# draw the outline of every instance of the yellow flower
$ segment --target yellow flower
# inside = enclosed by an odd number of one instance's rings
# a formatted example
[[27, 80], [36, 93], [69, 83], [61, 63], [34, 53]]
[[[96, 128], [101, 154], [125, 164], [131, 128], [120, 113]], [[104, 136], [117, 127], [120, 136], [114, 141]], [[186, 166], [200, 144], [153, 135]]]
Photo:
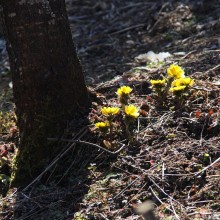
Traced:
[[160, 87], [165, 86], [165, 84], [166, 80], [164, 79], [162, 80], [150, 80], [150, 83], [154, 86], [162, 86]]
[[194, 84], [194, 80], [189, 77], [185, 77], [187, 78], [182, 78], [182, 84], [186, 86], [192, 86]]
[[127, 116], [135, 118], [137, 118], [139, 115], [137, 107], [136, 107], [133, 105], [128, 105], [130, 106], [125, 106], [125, 111], [124, 109], [126, 116]]
[[115, 115], [118, 114], [118, 113], [120, 109], [117, 107], [105, 107], [101, 108], [101, 113], [104, 115], [109, 115], [107, 116], [111, 115]]
[[127, 86], [123, 86], [119, 88], [116, 93], [117, 93], [118, 96], [129, 95], [132, 91], [131, 87]]
[[184, 71], [180, 66], [173, 64], [167, 69], [167, 73], [170, 78], [174, 78], [177, 79], [185, 77], [184, 75]]
[[185, 77], [187, 78], [182, 78], [174, 80], [171, 85], [172, 87], [183, 86], [192, 86], [194, 84], [194, 80], [189, 77]]
[[174, 86], [176, 87], [171, 87], [170, 90], [172, 92], [178, 92], [183, 90], [187, 87], [185, 86]]
[[172, 82], [171, 87], [175, 87], [183, 85], [180, 83], [182, 82], [181, 79], [177, 79]]
[[104, 121], [106, 122], [99, 122], [95, 123], [95, 127], [100, 129], [104, 129], [109, 127], [110, 125], [108, 121]]

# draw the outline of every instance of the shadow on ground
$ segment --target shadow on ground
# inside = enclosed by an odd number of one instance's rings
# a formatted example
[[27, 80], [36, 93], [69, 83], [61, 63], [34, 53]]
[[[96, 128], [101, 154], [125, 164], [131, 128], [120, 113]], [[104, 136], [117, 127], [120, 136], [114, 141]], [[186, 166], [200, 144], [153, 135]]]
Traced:
[[[97, 142], [96, 137], [90, 134], [90, 131], [86, 125], [82, 129], [82, 125], [85, 124], [85, 120], [78, 121], [76, 125], [76, 120], [71, 122], [60, 140], [50, 139], [49, 141], [60, 144], [63, 148], [62, 152], [58, 152], [54, 158], [48, 166], [47, 172], [42, 171], [44, 174], [39, 178], [33, 179], [33, 182], [21, 189], [17, 188], [10, 189], [6, 197], [2, 198], [2, 206], [1, 219], [11, 219], [22, 220], [26, 219], [31, 220], [40, 219], [44, 220], [61, 219], [73, 219], [76, 212], [87, 207], [81, 202], [92, 193], [90, 187], [92, 179], [96, 178], [93, 172], [107, 173], [111, 171], [110, 162], [114, 161], [114, 157], [100, 151], [99, 150], [88, 144], [74, 142], [80, 139], [91, 142]], [[99, 205], [98, 203], [93, 206]]]

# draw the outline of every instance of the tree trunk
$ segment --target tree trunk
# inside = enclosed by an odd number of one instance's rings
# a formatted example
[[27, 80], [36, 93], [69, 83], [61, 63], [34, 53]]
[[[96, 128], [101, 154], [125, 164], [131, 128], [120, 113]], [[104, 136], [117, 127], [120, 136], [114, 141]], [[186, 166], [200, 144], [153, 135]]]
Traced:
[[69, 119], [88, 107], [89, 101], [81, 66], [73, 43], [67, 15], [64, 0], [2, 0], [1, 3], [3, 10], [5, 33], [7, 40], [7, 48], [9, 56], [12, 75], [14, 94], [14, 98], [16, 106], [16, 111], [21, 137], [18, 155], [15, 163], [16, 167], [14, 183], [17, 185], [26, 183], [32, 178], [39, 174], [51, 158], [55, 147], [50, 145], [47, 141], [47, 137], [55, 137], [63, 132], [64, 127]]

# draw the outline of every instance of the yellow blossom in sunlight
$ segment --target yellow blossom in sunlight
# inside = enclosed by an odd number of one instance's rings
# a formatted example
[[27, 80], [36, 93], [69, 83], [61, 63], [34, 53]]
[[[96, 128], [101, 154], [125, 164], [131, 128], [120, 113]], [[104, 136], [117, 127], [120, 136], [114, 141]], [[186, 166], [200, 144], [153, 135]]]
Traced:
[[139, 116], [138, 108], [137, 107], [133, 105], [128, 105], [130, 106], [125, 106], [125, 111], [124, 109], [126, 116], [127, 116], [131, 117], [136, 118]]
[[176, 87], [171, 87], [169, 91], [173, 92], [177, 92], [182, 91], [187, 87], [185, 86], [174, 86]]
[[194, 80], [189, 77], [185, 77], [187, 78], [182, 78], [182, 85], [189, 86], [193, 86], [194, 82]]
[[107, 116], [111, 115], [115, 115], [118, 114], [118, 113], [120, 109], [117, 107], [103, 107], [102, 109], [101, 107], [101, 112], [103, 115], [107, 115]]
[[116, 93], [117, 93], [118, 96], [129, 95], [132, 91], [131, 87], [127, 86], [123, 86], [119, 88]]
[[153, 86], [158, 86], [162, 87], [165, 86], [166, 80], [164, 79], [162, 80], [150, 80], [150, 82], [152, 85]]
[[99, 122], [95, 123], [95, 127], [100, 129], [104, 129], [109, 127], [110, 125], [108, 121], [104, 121], [106, 122]]
[[171, 85], [172, 87], [183, 86], [192, 86], [194, 84], [194, 80], [189, 77], [185, 77], [187, 78], [182, 78], [174, 80]]
[[170, 78], [174, 78], [177, 79], [185, 77], [184, 74], [184, 70], [179, 66], [175, 64], [173, 64], [167, 69], [167, 73]]

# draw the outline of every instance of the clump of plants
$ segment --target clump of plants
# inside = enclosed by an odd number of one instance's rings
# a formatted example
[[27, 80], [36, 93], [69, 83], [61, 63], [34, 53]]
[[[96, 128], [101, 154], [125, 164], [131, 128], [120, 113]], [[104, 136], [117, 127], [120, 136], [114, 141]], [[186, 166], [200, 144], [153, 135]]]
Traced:
[[[103, 121], [99, 121], [95, 123], [95, 127], [101, 132], [104, 138], [104, 142], [108, 147], [112, 147], [114, 144], [114, 135], [121, 131], [125, 134], [126, 138], [130, 141], [133, 141], [133, 134], [131, 128], [131, 126], [139, 116], [139, 110], [135, 105], [129, 104], [130, 94], [132, 92], [132, 88], [128, 86], [122, 86], [117, 90], [116, 94], [117, 94], [120, 105], [118, 106], [114, 106], [102, 107], [101, 110]], [[122, 128], [118, 129], [118, 127], [119, 126]]]
[[162, 79], [154, 80], [150, 80], [150, 82], [152, 86], [153, 91], [155, 92], [157, 101], [158, 101], [158, 105], [162, 107], [165, 103], [166, 105], [168, 100], [169, 95], [170, 96], [175, 99], [169, 103], [168, 104], [172, 104], [176, 105], [173, 107], [177, 108], [181, 108], [185, 104], [187, 96], [189, 95], [189, 89], [193, 86], [194, 82], [193, 78], [187, 77], [186, 78], [185, 73], [183, 69], [179, 65], [173, 64], [167, 69], [167, 76]]
[[[115, 146], [116, 141], [115, 137], [119, 137], [120, 135], [125, 134], [126, 139], [130, 142], [134, 141], [133, 125], [136, 120], [139, 116], [139, 109], [134, 105], [129, 103], [131, 92], [132, 94], [132, 88], [128, 86], [121, 86], [116, 92], [118, 98], [119, 104], [118, 106], [106, 106], [101, 108], [101, 112], [102, 116], [101, 120], [96, 121], [95, 125], [96, 129], [100, 131], [104, 139], [103, 143], [109, 148]], [[155, 99], [158, 107], [173, 107], [177, 109], [183, 107], [188, 97], [190, 88], [194, 85], [194, 80], [189, 77], [186, 77], [183, 69], [179, 66], [173, 63], [167, 70], [167, 76], [162, 79], [150, 80], [151, 86], [155, 94]]]

